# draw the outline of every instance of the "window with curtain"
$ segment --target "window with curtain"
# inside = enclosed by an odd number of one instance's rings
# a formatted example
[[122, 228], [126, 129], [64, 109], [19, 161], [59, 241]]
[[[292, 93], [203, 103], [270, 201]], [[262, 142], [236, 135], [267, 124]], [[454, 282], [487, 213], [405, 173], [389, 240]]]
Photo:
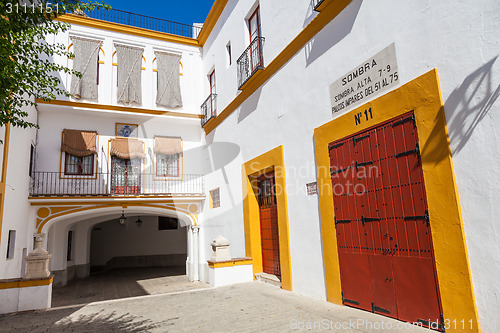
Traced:
[[65, 156], [65, 175], [93, 175], [94, 159], [94, 155], [82, 156], [77, 156], [66, 153]]
[[85, 99], [94, 100], [98, 98], [98, 72], [99, 50], [102, 44], [102, 41], [95, 40], [78, 37], [71, 37], [73, 45], [73, 51], [74, 55], [73, 64], [73, 69], [81, 73], [82, 77], [74, 75], [72, 77], [70, 89], [72, 96], [78, 99]]
[[182, 139], [175, 137], [155, 137], [154, 142], [154, 150], [156, 162], [156, 176], [161, 177], [179, 177], [181, 173], [180, 167], [181, 169], [182, 147]]
[[156, 101], [157, 105], [172, 108], [182, 107], [182, 100], [180, 86], [180, 78], [179, 73], [181, 56], [179, 55], [165, 52], [155, 51], [155, 55], [157, 63], [157, 96]]
[[117, 82], [118, 87], [117, 94], [117, 101], [129, 104], [133, 102], [138, 104], [142, 104], [142, 96], [141, 79], [143, 48], [119, 44], [115, 44], [115, 46], [117, 57], [117, 69], [118, 73]]
[[94, 157], [97, 153], [97, 133], [93, 131], [77, 130], [69, 129], [64, 129], [62, 135], [63, 136], [62, 141], [61, 151], [64, 152], [64, 175], [93, 175], [94, 171]]
[[179, 177], [180, 154], [170, 154], [168, 155], [160, 153], [156, 153], [156, 169], [158, 177]]

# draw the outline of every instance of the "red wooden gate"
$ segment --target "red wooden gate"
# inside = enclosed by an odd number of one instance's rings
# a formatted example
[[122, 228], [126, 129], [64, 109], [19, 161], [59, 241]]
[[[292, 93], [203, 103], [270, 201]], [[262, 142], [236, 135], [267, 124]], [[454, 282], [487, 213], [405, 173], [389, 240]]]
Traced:
[[281, 277], [280, 264], [279, 244], [278, 221], [277, 206], [276, 202], [274, 173], [267, 173], [267, 174], [260, 176], [258, 180], [259, 182], [259, 207], [260, 215], [261, 237], [262, 258], [263, 266], [263, 272]]
[[425, 193], [416, 125], [413, 113], [409, 113], [346, 138], [333, 142], [329, 145], [335, 218], [344, 304], [410, 322], [419, 322], [425, 326], [437, 329], [443, 329], [442, 313], [439, 295]]

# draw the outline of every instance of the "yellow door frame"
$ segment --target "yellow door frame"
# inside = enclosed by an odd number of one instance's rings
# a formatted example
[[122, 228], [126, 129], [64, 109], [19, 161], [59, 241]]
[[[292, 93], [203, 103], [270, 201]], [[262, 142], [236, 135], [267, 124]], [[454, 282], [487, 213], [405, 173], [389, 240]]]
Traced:
[[263, 272], [262, 263], [262, 257], [260, 227], [260, 222], [257, 187], [257, 177], [266, 172], [273, 170], [275, 175], [276, 196], [278, 215], [279, 243], [282, 289], [292, 291], [292, 282], [289, 239], [289, 229], [284, 161], [283, 146], [279, 146], [247, 162], [242, 165], [243, 187], [243, 206], [246, 256], [253, 258], [253, 274]]
[[[325, 272], [326, 276], [327, 298], [331, 303], [342, 304], [340, 270], [334, 221], [334, 213], [328, 144], [332, 142], [391, 119], [413, 110], [415, 117], [419, 140], [423, 172], [429, 211], [438, 282], [447, 332], [480, 332], [478, 318], [469, 265], [462, 219], [452, 162], [445, 117], [437, 70], [434, 69], [395, 90], [368, 103], [315, 129], [315, 146], [317, 166]], [[361, 122], [355, 122], [355, 117], [362, 111]], [[363, 112], [371, 109], [372, 119]], [[464, 328], [461, 321], [465, 322]]]

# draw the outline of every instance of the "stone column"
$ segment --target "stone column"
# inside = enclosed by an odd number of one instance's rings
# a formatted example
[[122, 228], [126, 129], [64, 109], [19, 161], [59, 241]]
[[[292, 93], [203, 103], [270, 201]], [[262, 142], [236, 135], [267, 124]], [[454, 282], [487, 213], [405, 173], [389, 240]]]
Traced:
[[199, 226], [191, 226], [193, 234], [193, 239], [192, 237], [193, 243], [193, 258], [194, 264], [193, 277], [194, 281], [199, 281]]
[[52, 256], [42, 247], [43, 241], [45, 234], [35, 234], [35, 249], [31, 252], [25, 257], [26, 263], [26, 272], [22, 279], [26, 280], [41, 279], [45, 279], [50, 277], [49, 265], [49, 261]]

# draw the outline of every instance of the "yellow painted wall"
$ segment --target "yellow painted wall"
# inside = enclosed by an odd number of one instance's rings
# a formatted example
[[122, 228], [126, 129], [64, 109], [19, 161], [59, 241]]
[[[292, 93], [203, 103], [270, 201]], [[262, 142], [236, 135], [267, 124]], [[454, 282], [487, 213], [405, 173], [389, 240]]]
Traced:
[[246, 256], [253, 258], [253, 270], [254, 274], [262, 272], [262, 261], [259, 207], [256, 193], [257, 185], [256, 180], [258, 176], [267, 171], [274, 170], [275, 175], [276, 195], [278, 214], [279, 242], [282, 289], [292, 291], [292, 280], [290, 254], [288, 214], [284, 162], [283, 147], [279, 146], [243, 164], [242, 168], [243, 184], [243, 202], [244, 218], [245, 238]]

